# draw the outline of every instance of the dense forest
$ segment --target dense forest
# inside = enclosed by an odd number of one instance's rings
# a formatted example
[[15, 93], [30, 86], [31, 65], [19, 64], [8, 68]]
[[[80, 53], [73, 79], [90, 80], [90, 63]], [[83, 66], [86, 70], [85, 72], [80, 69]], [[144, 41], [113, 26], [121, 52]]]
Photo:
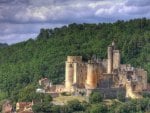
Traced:
[[126, 21], [118, 21], [114, 23], [109, 23], [87, 24], [88, 23], [78, 24], [74, 23], [67, 26], [62, 26], [61, 28], [47, 29], [42, 28], [39, 34], [36, 39], [30, 39], [26, 41], [11, 45], [5, 46], [0, 47], [0, 100], [8, 97], [15, 101], [21, 100], [21, 92], [25, 91], [27, 87], [32, 85], [36, 86], [38, 80], [42, 77], [47, 77], [55, 84], [64, 82], [64, 76], [65, 60], [68, 55], [82, 55], [84, 60], [90, 59], [94, 55], [102, 59], [107, 57], [107, 46], [113, 41], [115, 41], [117, 48], [121, 50], [121, 63], [129, 63], [136, 67], [141, 67], [148, 71], [148, 80], [150, 83], [150, 19], [143, 18], [141, 19], [137, 19]]

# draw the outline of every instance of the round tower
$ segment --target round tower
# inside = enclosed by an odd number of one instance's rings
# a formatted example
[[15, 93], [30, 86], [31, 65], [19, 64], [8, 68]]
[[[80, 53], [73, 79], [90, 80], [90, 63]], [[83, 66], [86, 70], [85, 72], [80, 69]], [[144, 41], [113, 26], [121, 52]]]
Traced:
[[68, 62], [66, 62], [66, 66], [65, 77], [65, 86], [66, 90], [69, 90], [70, 92], [73, 82], [73, 64]]
[[107, 55], [108, 55], [108, 59], [107, 59], [108, 61], [107, 64], [108, 62], [107, 67], [107, 73], [111, 73], [112, 72], [113, 62], [113, 47], [112, 46], [108, 46]]
[[98, 80], [97, 73], [97, 65], [93, 63], [88, 63], [87, 68], [87, 77], [86, 84], [88, 89], [95, 89], [97, 86], [97, 78]]

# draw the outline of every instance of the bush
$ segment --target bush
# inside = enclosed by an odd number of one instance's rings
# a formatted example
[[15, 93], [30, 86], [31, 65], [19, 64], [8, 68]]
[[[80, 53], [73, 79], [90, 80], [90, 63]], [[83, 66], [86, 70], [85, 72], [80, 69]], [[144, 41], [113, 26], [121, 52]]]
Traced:
[[52, 104], [42, 103], [37, 103], [39, 104], [34, 104], [32, 107], [33, 112], [36, 113], [51, 113], [52, 109], [51, 111], [52, 107]]
[[150, 93], [149, 92], [145, 92], [142, 94], [144, 98], [150, 98]]
[[92, 92], [90, 96], [89, 97], [89, 102], [93, 104], [94, 103], [98, 103], [103, 101], [103, 98], [101, 94], [99, 93], [101, 92]]
[[47, 102], [48, 103], [52, 101], [53, 99], [50, 94], [44, 94], [43, 102]]
[[121, 93], [119, 93], [117, 99], [122, 102], [125, 102], [125, 96]]
[[108, 109], [107, 111], [107, 106], [102, 104], [96, 104], [92, 105], [92, 107], [90, 109], [90, 113], [107, 113]]
[[80, 111], [84, 110], [84, 109], [80, 101], [76, 99], [75, 99], [71, 101], [68, 101], [68, 107], [72, 109], [72, 111]]

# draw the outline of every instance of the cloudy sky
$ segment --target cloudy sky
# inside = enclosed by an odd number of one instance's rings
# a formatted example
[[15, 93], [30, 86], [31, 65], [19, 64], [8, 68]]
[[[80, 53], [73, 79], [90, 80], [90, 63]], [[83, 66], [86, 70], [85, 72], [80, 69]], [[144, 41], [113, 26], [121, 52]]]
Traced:
[[150, 18], [150, 0], [0, 0], [0, 43], [6, 43], [11, 44], [32, 38], [35, 38], [39, 32], [41, 27], [42, 28], [49, 28], [60, 27], [63, 25], [67, 25], [71, 23], [89, 23], [110, 22], [114, 22], [119, 19], [123, 20], [127, 20], [135, 18], [141, 18], [143, 17]]

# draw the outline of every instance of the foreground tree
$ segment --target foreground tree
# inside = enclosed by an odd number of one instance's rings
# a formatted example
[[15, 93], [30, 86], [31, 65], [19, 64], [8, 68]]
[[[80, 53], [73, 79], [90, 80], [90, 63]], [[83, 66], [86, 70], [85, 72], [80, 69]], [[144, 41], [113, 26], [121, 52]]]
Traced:
[[101, 94], [99, 93], [101, 92], [93, 92], [90, 94], [89, 101], [89, 102], [93, 104], [94, 103], [99, 103], [103, 101], [103, 98]]

